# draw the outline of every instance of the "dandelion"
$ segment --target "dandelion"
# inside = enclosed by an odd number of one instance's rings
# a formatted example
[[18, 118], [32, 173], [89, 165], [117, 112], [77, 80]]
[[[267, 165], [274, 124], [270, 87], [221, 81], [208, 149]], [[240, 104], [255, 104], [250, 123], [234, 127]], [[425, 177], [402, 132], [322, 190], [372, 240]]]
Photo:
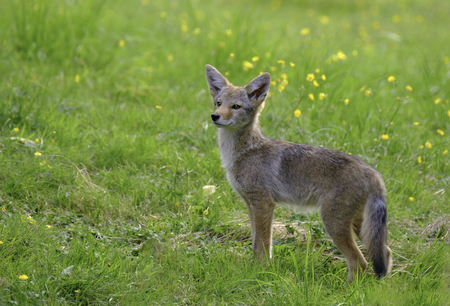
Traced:
[[345, 105], [347, 106], [349, 103], [349, 99], [345, 99], [344, 102]]
[[253, 69], [254, 67], [255, 66], [251, 63], [247, 61], [244, 61], [242, 64], [242, 66], [244, 71], [248, 71], [249, 69]]
[[234, 53], [230, 53], [230, 55], [229, 56], [233, 58], [235, 57], [235, 54]]
[[436, 131], [439, 135], [444, 136], [445, 135], [444, 131], [440, 130], [442, 129], [437, 129], [437, 131]]
[[26, 275], [21, 275], [20, 274], [19, 279], [23, 280], [27, 280], [29, 277]]
[[419, 122], [413, 122], [414, 125], [417, 126], [419, 125]]
[[52, 227], [50, 225], [46, 225], [45, 228], [46, 229], [50, 229]]
[[280, 86], [279, 84], [278, 89], [281, 93], [285, 88], [285, 86], [281, 85]]
[[280, 64], [284, 69], [285, 65], [285, 61], [283, 60], [278, 60], [277, 63]]
[[19, 131], [19, 127], [18, 129], [17, 127], [12, 130], [16, 133], [20, 132]]
[[301, 35], [304, 36], [309, 35], [310, 33], [310, 29], [308, 28], [302, 28], [300, 32]]
[[125, 41], [121, 39], [121, 41], [120, 39], [118, 43], [120, 47], [124, 47], [125, 45]]
[[325, 74], [323, 74], [322, 73], [321, 78], [324, 82], [326, 79], [326, 78]]
[[77, 73], [77, 75], [75, 75], [75, 82], [78, 83], [80, 82], [80, 77]]
[[156, 108], [160, 110], [162, 109], [162, 106], [158, 105], [156, 105]]
[[450, 109], [447, 113], [450, 118]]
[[5, 206], [1, 208], [2, 212], [5, 212], [6, 211], [6, 207]]
[[409, 85], [408, 84], [405, 88], [406, 90], [411, 91], [414, 89]]
[[432, 146], [431, 142], [427, 141], [425, 144], [425, 147], [429, 149], [433, 147]]
[[177, 207], [181, 206], [180, 205], [179, 201], [178, 203], [177, 201], [174, 205]]
[[319, 93], [319, 98], [320, 100], [324, 100], [326, 96], [324, 93]]
[[167, 13], [164, 11], [160, 13], [160, 17], [162, 18], [166, 18], [167, 17]]
[[367, 96], [371, 94], [371, 91], [370, 90], [366, 90], [365, 93], [366, 97]]
[[381, 139], [386, 140], [390, 139], [389, 138], [389, 135], [385, 134], [382, 134], [381, 137]]
[[422, 162], [422, 158], [420, 155], [417, 160], [420, 165]]
[[296, 116], [297, 118], [301, 116], [301, 111], [297, 109], [294, 111], [295, 118]]
[[77, 289], [78, 290], [73, 291], [76, 293], [79, 293], [81, 291]]
[[345, 54], [341, 51], [338, 51], [337, 55], [338, 59], [343, 60], [345, 60], [347, 58]]
[[284, 72], [281, 76], [281, 77], [283, 80], [287, 80], [287, 74], [285, 73]]
[[276, 81], [271, 81], [271, 85], [274, 86], [276, 85]]
[[227, 29], [226, 31], [225, 29], [225, 35], [229, 37], [232, 36], [232, 30], [231, 29]]
[[259, 61], [260, 57], [259, 56], [255, 56], [253, 57], [252, 58], [252, 62], [256, 62]]
[[409, 197], [409, 201], [412, 201], [410, 202], [414, 201], [414, 198], [413, 197]]
[[315, 73], [320, 73], [320, 68], [316, 68], [315, 71]]
[[227, 70], [225, 73], [226, 76], [229, 76], [230, 74]]
[[200, 34], [201, 30], [200, 28], [196, 28], [193, 30], [193, 34], [196, 35], [196, 36]]
[[315, 87], [319, 87], [319, 83], [315, 80], [314, 79], [313, 84]]
[[437, 104], [441, 103], [442, 100], [440, 98], [436, 98], [438, 99], [435, 99], [434, 103]]
[[291, 62], [290, 61], [290, 66], [293, 67], [295, 66], [295, 63]]
[[443, 155], [447, 155], [448, 154], [448, 150], [447, 149], [443, 151]]
[[388, 78], [388, 82], [395, 82], [396, 79], [395, 76], [389, 76]]
[[173, 55], [169, 54], [167, 57], [167, 61], [170, 63], [171, 61], [172, 63], [174, 59]]
[[266, 52], [265, 55], [265, 57], [269, 59], [270, 57], [271, 59], [271, 53], [270, 52]]
[[419, 149], [421, 150], [425, 147], [422, 145], [418, 147], [420, 148]]
[[39, 156], [43, 155], [39, 152], [37, 150], [34, 154], [34, 155], [39, 157]]
[[314, 96], [311, 92], [310, 94], [308, 94], [309, 99], [313, 101], [314, 101]]
[[55, 144], [55, 140], [53, 138], [52, 140], [52, 144]]
[[181, 26], [181, 30], [184, 32], [187, 32], [188, 31], [188, 27], [184, 22]]
[[314, 74], [310, 73], [312, 74], [308, 74], [306, 78], [307, 81], [312, 82], [316, 79], [315, 78]]
[[37, 138], [35, 140], [36, 143], [39, 143], [40, 140]]
[[4, 242], [0, 240], [0, 245], [4, 244], [2, 243]]
[[209, 212], [210, 211], [206, 210], [203, 212], [206, 217], [209, 213]]
[[325, 25], [329, 23], [329, 17], [324, 15], [322, 16], [320, 16], [319, 20], [322, 24], [326, 24]]

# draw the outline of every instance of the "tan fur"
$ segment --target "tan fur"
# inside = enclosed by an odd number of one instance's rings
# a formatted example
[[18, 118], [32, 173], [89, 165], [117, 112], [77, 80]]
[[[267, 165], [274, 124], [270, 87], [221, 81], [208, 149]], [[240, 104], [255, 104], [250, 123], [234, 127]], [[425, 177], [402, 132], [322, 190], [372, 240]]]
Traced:
[[268, 73], [261, 74], [244, 87], [235, 87], [213, 67], [206, 64], [206, 76], [215, 107], [212, 117], [213, 122], [218, 128], [218, 142], [223, 164], [226, 169], [229, 182], [245, 201], [251, 225], [253, 251], [259, 260], [271, 256], [273, 211], [276, 203], [289, 206], [296, 210], [319, 209], [325, 229], [346, 259], [349, 268], [348, 281], [352, 281], [355, 275], [366, 270], [367, 264], [353, 237], [355, 233], [368, 248], [368, 253], [374, 263], [374, 269], [377, 276], [382, 277], [390, 270], [391, 253], [386, 244], [387, 237], [386, 220], [385, 188], [381, 175], [374, 169], [357, 158], [339, 151], [313, 146], [297, 144], [281, 140], [268, 139], [261, 134], [258, 117], [263, 108], [270, 84], [270, 77]]

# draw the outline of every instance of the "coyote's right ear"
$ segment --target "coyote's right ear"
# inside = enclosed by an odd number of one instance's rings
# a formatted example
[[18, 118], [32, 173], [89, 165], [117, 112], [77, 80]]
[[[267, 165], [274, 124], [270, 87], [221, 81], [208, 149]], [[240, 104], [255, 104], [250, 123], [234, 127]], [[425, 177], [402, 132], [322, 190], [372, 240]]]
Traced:
[[210, 65], [206, 65], [205, 68], [206, 72], [206, 76], [210, 92], [213, 98], [224, 88], [231, 85], [229, 82], [217, 69]]

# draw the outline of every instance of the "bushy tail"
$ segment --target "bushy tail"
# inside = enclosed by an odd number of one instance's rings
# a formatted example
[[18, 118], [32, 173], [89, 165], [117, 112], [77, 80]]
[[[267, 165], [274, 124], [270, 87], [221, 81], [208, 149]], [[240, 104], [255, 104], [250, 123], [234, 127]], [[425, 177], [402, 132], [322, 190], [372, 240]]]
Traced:
[[387, 246], [387, 210], [384, 196], [379, 195], [368, 198], [364, 212], [364, 218], [361, 229], [361, 237], [362, 241], [368, 249], [369, 256], [372, 260], [375, 274], [380, 278], [386, 275], [390, 271], [391, 263], [391, 251]]

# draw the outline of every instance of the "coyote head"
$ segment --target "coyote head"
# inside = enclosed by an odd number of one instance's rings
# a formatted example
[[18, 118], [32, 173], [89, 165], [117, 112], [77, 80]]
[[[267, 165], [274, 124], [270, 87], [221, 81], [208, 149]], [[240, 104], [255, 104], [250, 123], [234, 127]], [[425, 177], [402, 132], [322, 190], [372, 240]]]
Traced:
[[235, 129], [239, 129], [250, 124], [254, 123], [263, 107], [270, 85], [270, 73], [264, 73], [253, 79], [250, 83], [243, 87], [234, 86], [216, 69], [212, 66], [206, 64], [206, 76], [211, 95], [212, 95], [215, 109], [211, 117], [214, 124], [220, 128]]

